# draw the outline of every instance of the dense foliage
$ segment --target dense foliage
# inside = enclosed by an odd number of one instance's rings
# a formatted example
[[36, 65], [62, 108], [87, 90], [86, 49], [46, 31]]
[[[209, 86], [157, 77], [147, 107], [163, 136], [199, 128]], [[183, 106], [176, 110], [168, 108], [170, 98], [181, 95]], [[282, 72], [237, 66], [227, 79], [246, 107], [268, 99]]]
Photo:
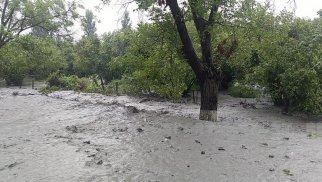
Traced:
[[69, 28], [73, 23], [78, 16], [76, 9], [78, 5], [75, 1], [53, 0], [2, 0], [0, 3], [0, 48], [29, 30], [32, 29], [32, 34], [36, 36], [40, 36], [63, 37], [68, 36], [70, 31]]
[[53, 40], [48, 38], [37, 38], [30, 36], [23, 36], [7, 44], [0, 49], [0, 60], [1, 68], [0, 72], [7, 82], [8, 83], [21, 84], [22, 80], [26, 75], [30, 75], [39, 78], [44, 78], [54, 71], [64, 68], [66, 64], [62, 55], [61, 51]]
[[[253, 54], [248, 58], [249, 61], [245, 67], [248, 72], [246, 72], [245, 78], [252, 83], [257, 83], [264, 87], [269, 94], [276, 105], [284, 105], [285, 112], [292, 111], [302, 111], [308, 114], [315, 114], [322, 113], [322, 84], [321, 80], [322, 76], [321, 71], [322, 41], [322, 19], [308, 20], [297, 18], [286, 12], [282, 12], [280, 15], [275, 17], [268, 13], [263, 14], [259, 17], [262, 21], [263, 30], [259, 33], [260, 39], [252, 47]], [[256, 57], [254, 54], [254, 49], [256, 52]]]

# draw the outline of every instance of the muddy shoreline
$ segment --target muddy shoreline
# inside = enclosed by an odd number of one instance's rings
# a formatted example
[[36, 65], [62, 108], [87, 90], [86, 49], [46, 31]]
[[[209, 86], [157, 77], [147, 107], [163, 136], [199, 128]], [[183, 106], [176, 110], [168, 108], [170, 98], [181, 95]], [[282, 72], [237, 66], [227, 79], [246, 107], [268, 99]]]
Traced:
[[[25, 89], [16, 89], [0, 88], [0, 181], [182, 181], [322, 181], [322, 123], [299, 117], [282, 115], [277, 108], [266, 102], [257, 103], [253, 100], [246, 100], [256, 108], [240, 106], [241, 99], [233, 98], [227, 95], [220, 95], [219, 115], [219, 122], [215, 123], [201, 121], [197, 120], [199, 106], [194, 104], [176, 104], [168, 102], [160, 102], [125, 96], [104, 96], [97, 94], [76, 93], [71, 91], [56, 92], [47, 96], [41, 95], [36, 91]], [[15, 91], [19, 93], [15, 96], [11, 95]]]

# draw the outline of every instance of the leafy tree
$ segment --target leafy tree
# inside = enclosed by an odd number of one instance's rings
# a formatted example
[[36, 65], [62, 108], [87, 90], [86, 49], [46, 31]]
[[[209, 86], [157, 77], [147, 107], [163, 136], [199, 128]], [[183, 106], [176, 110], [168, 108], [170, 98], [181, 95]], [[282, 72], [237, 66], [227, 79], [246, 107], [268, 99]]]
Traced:
[[101, 45], [100, 52], [101, 60], [105, 62], [106, 68], [105, 66], [105, 71], [102, 71], [102, 73], [103, 77], [106, 82], [109, 82], [115, 79], [121, 79], [121, 78], [124, 73], [125, 69], [122, 69], [126, 66], [120, 66], [118, 60], [122, 59], [123, 56], [127, 55], [128, 49], [130, 45], [129, 46], [131, 38], [137, 34], [131, 29], [131, 25], [129, 15], [127, 11], [126, 10], [122, 20], [122, 24], [123, 28], [120, 30], [112, 32], [113, 33], [103, 34], [103, 35], [101, 39], [102, 44]]
[[99, 38], [96, 33], [96, 24], [94, 15], [92, 11], [86, 10], [85, 16], [82, 20], [82, 26], [85, 34], [80, 41], [76, 45], [78, 55], [78, 59], [75, 63], [75, 70], [79, 76], [91, 76], [94, 78], [94, 82], [98, 85], [96, 77], [98, 77], [100, 80], [103, 91], [105, 89], [104, 84], [105, 84], [104, 80], [104, 76], [107, 69], [107, 64], [104, 56], [102, 56], [106, 54], [101, 53], [101, 42]]
[[[222, 20], [222, 14], [221, 10], [225, 11], [232, 3], [225, 1], [200, 1], [194, 0], [188, 1], [184, 1], [180, 7], [177, 0], [158, 0], [157, 2], [148, 0], [137, 0], [140, 9], [149, 9], [150, 6], [153, 12], [157, 12], [157, 14], [162, 15], [161, 10], [155, 6], [157, 3], [165, 8], [169, 8], [182, 44], [181, 50], [184, 57], [187, 62], [196, 75], [201, 91], [201, 106], [199, 119], [206, 120], [217, 121], [217, 115], [218, 93], [221, 73], [218, 61], [213, 55], [212, 35], [210, 31], [216, 24], [216, 22]], [[199, 55], [194, 46], [186, 24], [186, 19], [192, 17], [193, 22], [198, 34], [199, 42], [198, 46], [201, 50], [201, 54]], [[228, 57], [233, 53], [237, 46], [236, 41], [232, 46], [227, 49], [224, 49], [223, 53]]]
[[164, 97], [177, 99], [181, 97], [183, 92], [187, 87], [185, 81], [191, 72], [183, 62], [183, 59], [179, 50], [180, 48], [180, 40], [176, 33], [171, 21], [162, 21], [162, 22], [147, 24], [141, 24], [137, 31], [129, 34], [128, 47], [124, 55], [122, 55], [113, 60], [112, 67], [115, 67], [124, 73], [121, 82], [124, 87], [124, 91], [143, 93], [141, 92], [154, 93]]
[[102, 43], [100, 48], [100, 52], [101, 60], [105, 61], [105, 65], [104, 70], [101, 71], [103, 77], [106, 82], [109, 82], [115, 79], [119, 79], [121, 78], [123, 73], [124, 73], [122, 68], [115, 65], [114, 62], [125, 54], [127, 50], [129, 39], [131, 35], [131, 30], [125, 30], [123, 31], [116, 31], [112, 33], [104, 34], [103, 33], [102, 39]]
[[77, 61], [75, 66], [76, 72], [77, 72], [79, 76], [90, 76], [96, 74], [96, 70], [98, 67], [97, 63], [99, 58], [100, 41], [97, 36], [93, 36], [91, 37], [84, 37], [76, 44], [76, 48], [78, 56], [79, 59]]
[[66, 4], [66, 2], [62, 0], [26, 0], [22, 1], [18, 0], [3, 0], [0, 4], [0, 48], [10, 41], [14, 39], [24, 32], [32, 28], [40, 28], [58, 36], [65, 35], [69, 32], [68, 28], [73, 24], [73, 20], [78, 17], [76, 11], [77, 5], [74, 1]]
[[65, 75], [71, 75], [76, 74], [75, 71], [75, 62], [79, 59], [76, 48], [75, 43], [72, 42], [72, 40], [64, 39], [62, 40], [58, 40], [56, 41], [57, 45], [62, 53], [62, 57], [63, 56], [67, 66], [64, 71]]
[[127, 11], [124, 11], [121, 22], [122, 28], [122, 30], [126, 29], [130, 29], [132, 25], [131, 20], [129, 14], [130, 13], [126, 10]]
[[[154, 23], [167, 22], [175, 26], [164, 26], [160, 29], [146, 28], [140, 27], [136, 35], [132, 36], [126, 55], [111, 60], [122, 68], [130, 83], [142, 86], [141, 90], [161, 90], [153, 80], [163, 83], [164, 74], [158, 74], [165, 71], [163, 66], [157, 66], [157, 63], [167, 60], [180, 60], [179, 54], [182, 55], [194, 73], [202, 93], [200, 119], [207, 120], [216, 120], [219, 82], [223, 79], [230, 77], [230, 81], [237, 77], [239, 83], [251, 84], [262, 85], [270, 95], [274, 103], [278, 105], [282, 104], [291, 109], [311, 114], [321, 113], [321, 87], [321, 18], [313, 20], [304, 20], [295, 18], [293, 13], [282, 11], [279, 16], [274, 15], [269, 3], [261, 5], [254, 0], [232, 1], [213, 0], [205, 1], [190, 0], [186, 1], [168, 0], [136, 0], [139, 8], [149, 11], [151, 15], [151, 19]], [[172, 37], [178, 37], [180, 44], [159, 44], [163, 39], [158, 39], [158, 33], [167, 29], [174, 30], [168, 27], [176, 28]], [[173, 48], [164, 51], [165, 46]], [[164, 67], [170, 71], [172, 67]], [[175, 56], [169, 59], [170, 55]]]
[[[0, 73], [6, 81], [7, 85], [12, 84], [21, 85], [23, 79], [28, 71], [27, 52], [22, 49], [20, 45], [15, 42], [11, 42], [13, 43], [8, 44], [1, 49], [0, 50]], [[18, 54], [16, 54], [16, 50], [18, 49], [20, 50]]]
[[321, 100], [322, 96], [321, 67], [322, 45], [321, 28], [322, 26], [321, 21], [315, 21], [296, 19], [294, 23], [298, 33], [297, 37], [290, 36], [290, 34], [276, 46], [278, 50], [275, 51], [281, 57], [276, 57], [276, 61], [283, 62], [280, 67], [280, 73], [277, 77], [279, 88], [275, 89], [273, 93], [277, 91], [279, 100], [281, 100], [285, 107], [287, 113], [289, 108], [295, 111], [303, 111], [308, 114], [317, 114], [322, 113], [322, 104]]
[[73, 66], [77, 75], [81, 77], [93, 77], [95, 83], [98, 84], [97, 79], [97, 77], [100, 81], [100, 85], [102, 86], [102, 89], [105, 89], [104, 85], [105, 85], [104, 77], [108, 74], [108, 61], [109, 61], [108, 57], [106, 57], [107, 52], [103, 53], [101, 51], [101, 42], [98, 37], [97, 35], [96, 35], [88, 37], [84, 37], [76, 44], [77, 56], [78, 59], [75, 62]]
[[82, 26], [82, 27], [86, 37], [94, 36], [94, 33], [95, 35], [97, 29], [96, 28], [96, 23], [94, 15], [92, 11], [88, 10], [86, 10], [85, 15], [84, 19], [83, 17], [81, 22]]
[[17, 40], [17, 41], [20, 45], [27, 53], [28, 70], [28, 74], [34, 75], [39, 78], [43, 78], [47, 76], [51, 73], [57, 70], [62, 69], [65, 67], [65, 61], [60, 49], [58, 47], [56, 43], [53, 39], [47, 38], [37, 38], [30, 36], [24, 36], [18, 39]]
[[[274, 17], [267, 9], [260, 7], [256, 7], [248, 17], [247, 21], [251, 22], [244, 33], [247, 43], [240, 37], [240, 50], [235, 53], [236, 60], [233, 61], [234, 67], [243, 71], [243, 78], [249, 81], [253, 84], [259, 84], [264, 87], [271, 97], [275, 105], [284, 105], [284, 112], [295, 111], [300, 111], [309, 114], [317, 114], [322, 113], [321, 106], [322, 105], [321, 98], [322, 94], [321, 70], [321, 23], [320, 19], [310, 20], [305, 20], [293, 17], [292, 13], [283, 11], [280, 15]], [[252, 54], [253, 49], [255, 49], [259, 61], [254, 61]]]
[[26, 75], [34, 75], [39, 78], [43, 78], [47, 76], [52, 72], [61, 69], [65, 67], [64, 60], [59, 49], [54, 41], [50, 39], [46, 38], [38, 39], [31, 36], [23, 36], [7, 44], [0, 50], [1, 51], [0, 62], [2, 70], [0, 71], [8, 83], [21, 84], [23, 79]]

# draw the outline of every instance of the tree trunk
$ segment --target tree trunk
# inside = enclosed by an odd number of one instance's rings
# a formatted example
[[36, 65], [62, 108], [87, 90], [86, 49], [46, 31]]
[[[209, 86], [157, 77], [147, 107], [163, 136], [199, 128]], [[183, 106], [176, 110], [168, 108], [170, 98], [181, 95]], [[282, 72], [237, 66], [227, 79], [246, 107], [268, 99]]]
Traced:
[[98, 76], [100, 77], [101, 86], [103, 90], [104, 92], [105, 90], [103, 78], [102, 76]]
[[[201, 60], [198, 56], [195, 50], [187, 29], [184, 18], [184, 15], [179, 5], [178, 4], [178, 0], [166, 0], [166, 6], [169, 6], [172, 15], [175, 21], [176, 27], [180, 37], [182, 44], [182, 52], [185, 58], [197, 77], [201, 90], [201, 97], [200, 120], [217, 121], [217, 109], [218, 97], [219, 79], [220, 75], [219, 68], [215, 61], [213, 57], [213, 51], [211, 33], [209, 32], [210, 28], [214, 25], [214, 15], [218, 10], [218, 6], [215, 2], [211, 7], [208, 20], [199, 15], [199, 10], [197, 7], [198, 0], [188, 1], [190, 5], [193, 17], [194, 23], [199, 35], [202, 53]], [[164, 1], [159, 1], [160, 4], [164, 4]]]
[[201, 95], [201, 105], [199, 119], [202, 120], [212, 121], [216, 122], [217, 120], [217, 112], [218, 96], [219, 84], [216, 78], [205, 78], [203, 81], [203, 83], [200, 83]]

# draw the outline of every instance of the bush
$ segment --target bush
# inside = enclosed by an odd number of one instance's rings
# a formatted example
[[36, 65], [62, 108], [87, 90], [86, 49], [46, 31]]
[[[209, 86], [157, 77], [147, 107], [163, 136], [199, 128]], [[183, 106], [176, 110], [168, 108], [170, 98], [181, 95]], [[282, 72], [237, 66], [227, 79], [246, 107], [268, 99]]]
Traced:
[[290, 106], [290, 109], [294, 111], [301, 111], [307, 114], [313, 114], [313, 115], [322, 113], [322, 83], [319, 76], [317, 72], [313, 69], [299, 68], [301, 69], [288, 69], [285, 73], [281, 75], [281, 83], [283, 90], [284, 95], [282, 96], [286, 99]]
[[131, 94], [129, 95], [135, 94], [133, 95], [142, 94], [154, 94], [165, 98], [177, 100], [181, 98], [183, 92], [187, 87], [184, 81], [184, 73], [177, 73], [181, 71], [175, 71], [179, 67], [171, 68], [167, 69], [163, 68], [159, 68], [153, 74], [153, 70], [139, 70], [132, 73], [131, 75], [125, 76], [120, 80], [118, 82], [119, 87], [118, 90], [120, 93]]
[[55, 87], [53, 86], [60, 87], [62, 86], [61, 80], [60, 80], [62, 76], [62, 74], [58, 72], [54, 72], [52, 73], [48, 76], [47, 81], [49, 87]]
[[39, 90], [40, 92], [40, 93], [44, 94], [48, 94], [52, 92], [60, 90], [60, 88], [56, 86], [52, 86], [52, 87], [47, 86], [45, 87], [44, 87]]
[[46, 89], [49, 91], [53, 90], [54, 91], [61, 89], [62, 90], [66, 90], [83, 91], [87, 91], [91, 89], [92, 88], [87, 88], [91, 86], [90, 80], [86, 78], [78, 78], [76, 75], [66, 76], [58, 72], [53, 72], [55, 73], [50, 74], [47, 80], [48, 86]]
[[86, 91], [88, 88], [90, 84], [90, 80], [87, 78], [81, 78], [78, 80], [79, 84], [79, 90], [82, 91]]
[[142, 87], [139, 87], [135, 84], [132, 83], [135, 81], [132, 77], [128, 77], [124, 76], [121, 80], [113, 80], [110, 82], [105, 86], [105, 94], [123, 94], [134, 95], [138, 95], [142, 93]]
[[228, 94], [234, 97], [243, 98], [254, 98], [258, 97], [259, 93], [260, 92], [251, 87], [246, 85], [242, 85], [237, 83], [234, 83], [228, 90]]
[[272, 59], [261, 65], [256, 69], [252, 77], [263, 86], [265, 87], [275, 105], [284, 106], [284, 112], [295, 111], [303, 112], [309, 115], [316, 115], [322, 113], [322, 76], [320, 60], [314, 56], [308, 57], [312, 55], [304, 52], [300, 52], [297, 54], [288, 55], [284, 57], [282, 55], [277, 59]]
[[74, 75], [70, 76], [62, 76], [60, 79], [61, 85], [62, 83], [61, 87], [65, 90], [72, 90], [79, 91], [80, 89], [80, 82], [78, 77]]
[[86, 92], [93, 93], [102, 93], [103, 89], [102, 91], [102, 87], [101, 87], [93, 81], [88, 80], [86, 88], [84, 91]]

